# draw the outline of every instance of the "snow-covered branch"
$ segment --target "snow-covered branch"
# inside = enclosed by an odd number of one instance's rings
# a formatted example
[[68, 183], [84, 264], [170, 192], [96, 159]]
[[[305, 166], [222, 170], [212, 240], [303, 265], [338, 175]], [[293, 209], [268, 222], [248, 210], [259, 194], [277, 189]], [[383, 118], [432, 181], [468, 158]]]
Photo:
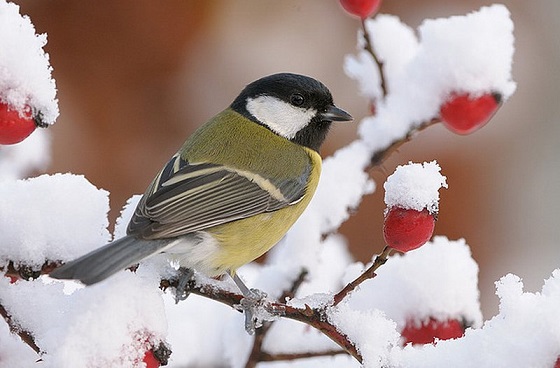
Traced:
[[[308, 209], [262, 264], [250, 263], [237, 272], [247, 284], [269, 295], [259, 306], [261, 327], [253, 337], [245, 333], [239, 306], [244, 298], [231, 282], [195, 276], [187, 284], [188, 299], [176, 305], [173, 290], [178, 286], [176, 266], [157, 256], [94, 286], [55, 281], [46, 276], [55, 266], [77, 257], [123, 235], [140, 196], [132, 197], [119, 218], [113, 235], [107, 229], [108, 193], [95, 187], [83, 177], [71, 174], [44, 175], [24, 180], [14, 179], [44, 164], [27, 156], [48, 156], [48, 146], [36, 139], [38, 131], [19, 145], [0, 147], [0, 166], [4, 180], [0, 182], [0, 267], [6, 277], [0, 277], [0, 314], [6, 322], [0, 326], [0, 357], [31, 364], [40, 358], [44, 367], [131, 367], [164, 365], [172, 346], [171, 366], [255, 366], [263, 362], [290, 361], [294, 366], [437, 367], [494, 367], [497, 359], [505, 366], [552, 366], [560, 354], [557, 312], [560, 301], [560, 275], [557, 269], [538, 293], [526, 293], [519, 278], [508, 274], [496, 284], [501, 303], [499, 314], [489, 321], [482, 321], [477, 283], [478, 268], [465, 241], [432, 236], [438, 208], [438, 190], [447, 185], [436, 162], [401, 166], [385, 183], [387, 211], [384, 232], [387, 245], [379, 245], [369, 265], [354, 262], [338, 229], [365, 196], [377, 189], [367, 171], [422, 130], [440, 122], [458, 134], [468, 134], [483, 126], [516, 89], [511, 74], [513, 50], [513, 24], [506, 6], [494, 4], [464, 16], [427, 20], [415, 31], [392, 15], [360, 16], [357, 53], [346, 57], [344, 71], [358, 82], [359, 92], [373, 104], [372, 114], [361, 120], [357, 139], [325, 159], [319, 188]], [[47, 54], [42, 51], [47, 36], [36, 34], [29, 18], [20, 15], [18, 6], [0, 0], [0, 103], [14, 107], [26, 134], [44, 123], [53, 124], [59, 112]]]

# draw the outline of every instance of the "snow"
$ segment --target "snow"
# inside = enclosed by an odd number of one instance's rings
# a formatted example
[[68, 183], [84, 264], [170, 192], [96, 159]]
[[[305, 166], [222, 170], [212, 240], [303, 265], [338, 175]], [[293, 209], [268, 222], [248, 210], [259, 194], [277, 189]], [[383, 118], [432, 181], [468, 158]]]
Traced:
[[69, 174], [56, 174], [54, 175], [44, 175], [26, 180], [8, 181], [0, 182], [0, 197], [2, 201], [0, 208], [0, 244], [2, 244], [2, 253], [0, 257], [0, 263], [3, 267], [10, 260], [17, 264], [23, 264], [38, 268], [48, 261], [66, 261], [82, 255], [108, 242], [110, 238], [107, 215], [109, 208], [108, 192], [96, 188], [82, 176]]
[[439, 341], [436, 346], [430, 345], [419, 347], [408, 346], [403, 349], [395, 349], [392, 353], [393, 361], [396, 367], [419, 368], [452, 366], [457, 367], [507, 368], [516, 367], [552, 367], [560, 354], [560, 325], [558, 321], [558, 307], [560, 303], [560, 270], [555, 270], [550, 278], [546, 280], [540, 293], [523, 292], [523, 285], [519, 277], [511, 274], [503, 277], [497, 284], [497, 294], [500, 298], [500, 309], [498, 315], [488, 321], [479, 329], [468, 329], [464, 337], [454, 340]]
[[[20, 328], [32, 332], [36, 342], [47, 353], [42, 356], [42, 366], [51, 367], [129, 367], [141, 360], [149, 345], [157, 345], [158, 341], [164, 340], [167, 332], [167, 323], [165, 319], [164, 307], [156, 279], [148, 280], [135, 277], [131, 272], [123, 272], [113, 277], [110, 283], [103, 283], [90, 288], [80, 288], [71, 295], [66, 295], [62, 290], [63, 286], [60, 282], [45, 284], [42, 278], [32, 281], [20, 281], [11, 285], [6, 277], [0, 280], [0, 299], [2, 304], [13, 317]], [[0, 356], [7, 352], [1, 347]]]
[[46, 34], [36, 35], [34, 27], [29, 18], [19, 14], [19, 6], [0, 0], [0, 101], [10, 105], [20, 112], [24, 110], [26, 105], [30, 106], [34, 111], [39, 113], [43, 123], [53, 124], [59, 114], [58, 103], [56, 99], [56, 87], [55, 82], [51, 75], [52, 71], [48, 56], [43, 49], [47, 42]]
[[335, 152], [333, 156], [324, 160], [319, 186], [308, 208], [302, 217], [302, 222], [306, 222], [308, 217], [313, 217], [321, 219], [320, 230], [324, 234], [334, 231], [345, 221], [349, 218], [349, 209], [357, 208], [363, 195], [371, 193], [376, 189], [374, 183], [363, 170], [369, 163], [369, 153], [366, 146], [358, 140]]
[[[409, 27], [402, 23], [394, 16], [378, 15], [375, 19], [366, 21], [366, 27], [371, 33], [374, 48], [380, 60], [384, 60], [388, 83], [388, 96], [380, 100], [379, 77], [373, 70], [373, 58], [363, 51], [359, 51], [357, 56], [346, 57], [345, 71], [352, 78], [357, 80], [362, 94], [375, 101], [377, 114], [363, 120], [359, 129], [360, 136], [373, 151], [383, 149], [393, 142], [403, 137], [411, 130], [438, 117], [440, 106], [451, 92], [466, 92], [476, 96], [491, 92], [499, 92], [506, 101], [517, 88], [511, 76], [514, 47], [513, 26], [508, 9], [502, 5], [492, 5], [466, 15], [424, 21], [418, 29], [416, 41]], [[357, 46], [362, 49], [363, 41], [359, 41]]]
[[393, 174], [389, 176], [384, 184], [385, 194], [384, 200], [388, 208], [396, 207], [421, 211], [426, 208], [431, 214], [437, 214], [439, 205], [439, 188], [447, 188], [446, 177], [440, 174], [441, 169], [437, 162], [433, 161], [432, 162], [420, 164], [414, 163], [398, 166]]
[[119, 217], [116, 221], [114, 233], [114, 240], [125, 236], [128, 224], [134, 213], [138, 203], [143, 195], [134, 195], [128, 199]]
[[40, 172], [46, 169], [51, 160], [50, 157], [50, 151], [51, 141], [49, 132], [44, 129], [36, 129], [28, 138], [21, 142], [13, 145], [0, 145], [0, 182], [4, 180], [10, 180], [21, 179], [34, 172]]
[[[478, 266], [472, 258], [470, 249], [464, 240], [451, 241], [442, 236], [438, 236], [417, 250], [405, 254], [390, 257], [387, 263], [377, 271], [378, 276], [361, 284], [359, 289], [350, 296], [348, 303], [357, 309], [363, 310], [375, 308], [383, 311], [401, 330], [408, 320], [424, 321], [432, 317], [441, 321], [449, 319], [466, 320], [469, 324], [479, 327], [482, 323], [482, 316], [479, 303], [478, 278]], [[349, 282], [360, 274], [365, 268], [360, 262], [348, 268], [344, 281]]]
[[482, 7], [479, 11], [471, 13], [465, 16], [457, 16], [444, 19], [426, 20], [419, 28], [419, 37], [422, 43], [415, 60], [415, 67], [409, 70], [410, 75], [423, 71], [422, 75], [425, 82], [431, 81], [436, 89], [440, 87], [443, 92], [469, 92], [480, 95], [484, 92], [496, 91], [502, 94], [506, 100], [515, 92], [516, 85], [511, 79], [512, 66], [511, 61], [514, 51], [513, 23], [506, 7], [502, 5], [494, 5], [489, 7]]
[[[393, 83], [417, 52], [418, 46], [418, 41], [412, 29], [401, 22], [397, 16], [380, 14], [373, 19], [367, 19], [366, 25], [373, 47], [384, 66], [384, 71], [389, 92], [394, 89]], [[358, 83], [361, 94], [373, 101], [382, 98], [378, 68], [370, 54], [363, 49], [365, 43], [363, 39], [363, 32], [358, 32], [358, 46], [359, 50], [356, 56], [346, 56], [344, 64], [344, 69], [348, 76], [355, 79]]]
[[[272, 299], [280, 298], [304, 269], [308, 276], [288, 304], [295, 307], [324, 307], [327, 319], [354, 342], [367, 367], [552, 367], [560, 352], [560, 325], [557, 318], [560, 301], [560, 270], [555, 271], [539, 293], [524, 292], [520, 278], [510, 274], [496, 284], [501, 307], [498, 315], [483, 323], [478, 298], [478, 268], [465, 241], [438, 236], [421, 248], [401, 256], [392, 256], [377, 272], [377, 277], [366, 281], [337, 305], [332, 305], [333, 295], [362, 272], [365, 266], [352, 260], [345, 239], [336, 231], [359, 205], [362, 197], [375, 191], [375, 184], [366, 173], [372, 156], [438, 116], [439, 107], [451, 91], [465, 91], [475, 95], [496, 90], [506, 99], [516, 90], [510, 74], [513, 51], [513, 25], [507, 8], [496, 4], [464, 16], [424, 21], [416, 33], [394, 16], [380, 15], [365, 24], [387, 73], [388, 95], [383, 98], [372, 57], [361, 51], [345, 60], [346, 73], [358, 81], [361, 93], [376, 103], [376, 115], [361, 119], [358, 138], [325, 160], [319, 187], [308, 209], [262, 264], [249, 264], [237, 271], [249, 286], [264, 290]], [[244, 366], [255, 337], [245, 334], [243, 315], [231, 307], [194, 295], [176, 305], [172, 291], [163, 293], [158, 289], [160, 276], [173, 270], [164, 257], [155, 257], [141, 264], [136, 273], [123, 271], [94, 286], [84, 287], [72, 282], [55, 281], [43, 276], [36, 280], [12, 283], [0, 276], [0, 301], [20, 329], [30, 331], [43, 351], [41, 367], [137, 367], [146, 349], [165, 340], [173, 350], [169, 366]], [[26, 180], [14, 180], [46, 162], [33, 160], [42, 143], [22, 144], [9, 151], [2, 149], [0, 158], [19, 157], [0, 161], [0, 169], [8, 168], [0, 184], [0, 267], [9, 261], [39, 267], [47, 261], [70, 260], [107, 243], [112, 237], [107, 229], [108, 195], [81, 176], [70, 174], [45, 175]], [[29, 19], [20, 15], [18, 6], [0, 1], [0, 98], [14, 104], [30, 103], [53, 121], [58, 113], [48, 57], [42, 51], [47, 36], [37, 36]], [[387, 205], [437, 211], [439, 188], [448, 186], [437, 162], [400, 166], [385, 184]], [[340, 348], [321, 333], [301, 323], [281, 319], [272, 325], [262, 345], [268, 353], [316, 352], [336, 350]], [[428, 318], [466, 320], [471, 326], [462, 338], [425, 346], [401, 346], [399, 332], [408, 320], [422, 321]], [[36, 367], [37, 356], [4, 326], [0, 328], [0, 366]], [[261, 367], [358, 367], [358, 363], [347, 355], [282, 362], [260, 363]], [[140, 196], [131, 197], [116, 224], [114, 238], [123, 236]], [[197, 282], [219, 282], [198, 277]], [[226, 288], [236, 287], [226, 279]], [[33, 72], [23, 71], [32, 64]]]
[[376, 309], [362, 310], [356, 310], [344, 303], [330, 310], [329, 320], [342, 332], [348, 336], [352, 336], [357, 348], [363, 359], [364, 366], [377, 367], [387, 366], [389, 363], [388, 357], [390, 349], [398, 344], [400, 336], [396, 330], [394, 322], [386, 318], [382, 312]]

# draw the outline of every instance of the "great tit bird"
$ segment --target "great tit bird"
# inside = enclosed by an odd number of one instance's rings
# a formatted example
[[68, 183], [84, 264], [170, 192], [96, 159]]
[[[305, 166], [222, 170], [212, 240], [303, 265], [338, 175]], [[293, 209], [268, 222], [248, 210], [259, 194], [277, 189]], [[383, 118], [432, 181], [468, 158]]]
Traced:
[[164, 252], [183, 267], [214, 277], [226, 273], [235, 274], [236, 269], [264, 254], [282, 238], [308, 205], [317, 187], [321, 169], [321, 158], [318, 152], [333, 121], [352, 121], [352, 116], [335, 106], [330, 92], [324, 84], [310, 77], [287, 73], [282, 73], [264, 77], [247, 85], [229, 107], [212, 118], [192, 135], [157, 175], [143, 195], [127, 228], [127, 235], [64, 265], [51, 272], [50, 276], [59, 279], [77, 279], [87, 285], [96, 283], [153, 255]]

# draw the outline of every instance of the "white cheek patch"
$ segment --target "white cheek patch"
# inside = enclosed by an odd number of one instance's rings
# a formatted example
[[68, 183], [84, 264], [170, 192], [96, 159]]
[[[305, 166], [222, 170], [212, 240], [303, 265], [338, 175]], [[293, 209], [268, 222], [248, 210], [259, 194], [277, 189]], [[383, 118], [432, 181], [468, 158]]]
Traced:
[[294, 106], [277, 98], [270, 96], [259, 96], [259, 97], [247, 99], [247, 111], [263, 124], [264, 124], [276, 133], [288, 139], [292, 139], [302, 129], [308, 125], [317, 112], [315, 109], [307, 109]]

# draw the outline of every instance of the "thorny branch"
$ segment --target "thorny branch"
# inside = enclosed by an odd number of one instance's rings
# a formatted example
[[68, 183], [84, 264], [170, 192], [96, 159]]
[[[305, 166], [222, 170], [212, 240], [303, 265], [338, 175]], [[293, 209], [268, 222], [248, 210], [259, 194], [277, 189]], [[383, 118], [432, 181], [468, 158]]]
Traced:
[[[336, 329], [334, 325], [329, 322], [328, 315], [329, 308], [335, 307], [354, 290], [359, 284], [368, 279], [375, 277], [375, 271], [385, 263], [391, 252], [391, 248], [385, 247], [382, 253], [376, 257], [372, 265], [357, 278], [346, 286], [334, 296], [332, 304], [326, 307], [312, 308], [306, 304], [304, 308], [295, 307], [291, 305], [279, 302], [268, 302], [266, 310], [279, 316], [304, 323], [319, 330], [336, 343], [347, 353], [361, 363], [362, 359], [353, 342], [345, 335]], [[246, 367], [255, 367], [259, 361], [298, 359], [303, 357], [332, 355], [342, 353], [338, 351], [328, 351], [319, 353], [299, 354], [268, 354], [262, 351], [262, 343], [272, 324], [271, 322], [266, 322], [260, 329], [256, 330], [255, 338], [251, 353]], [[223, 303], [233, 307], [241, 303], [242, 295], [214, 285], [206, 284], [199, 284], [193, 279], [187, 284], [188, 292], [209, 298]], [[284, 299], [295, 293], [304, 280], [306, 273], [302, 272], [294, 282], [293, 287], [280, 298]], [[162, 288], [174, 287], [178, 284], [177, 280], [162, 280]]]
[[341, 291], [334, 295], [333, 301], [333, 305], [337, 305], [343, 300], [363, 282], [368, 279], [374, 278], [376, 275], [375, 271], [381, 266], [386, 263], [388, 257], [391, 253], [392, 249], [386, 246], [381, 254], [377, 255], [374, 261], [371, 266], [367, 269], [359, 276], [354, 280], [346, 285]]
[[[312, 308], [306, 304], [304, 308], [295, 307], [284, 303], [269, 301], [266, 305], [266, 309], [269, 313], [304, 323], [319, 330], [336, 343], [349, 354], [361, 363], [363, 359], [350, 339], [346, 336], [337, 330], [335, 326], [329, 322], [327, 312], [329, 307], [317, 308]], [[243, 295], [220, 287], [216, 284], [199, 284], [193, 279], [186, 284], [186, 291], [226, 304], [233, 308], [241, 303]], [[162, 288], [175, 287], [178, 285], [178, 280], [162, 280]]]
[[260, 359], [261, 362], [280, 361], [288, 361], [300, 359], [316, 357], [333, 356], [342, 354], [346, 354], [346, 352], [342, 350], [331, 350], [327, 351], [317, 352], [295, 353], [289, 353], [269, 354], [265, 352], [261, 352]]

